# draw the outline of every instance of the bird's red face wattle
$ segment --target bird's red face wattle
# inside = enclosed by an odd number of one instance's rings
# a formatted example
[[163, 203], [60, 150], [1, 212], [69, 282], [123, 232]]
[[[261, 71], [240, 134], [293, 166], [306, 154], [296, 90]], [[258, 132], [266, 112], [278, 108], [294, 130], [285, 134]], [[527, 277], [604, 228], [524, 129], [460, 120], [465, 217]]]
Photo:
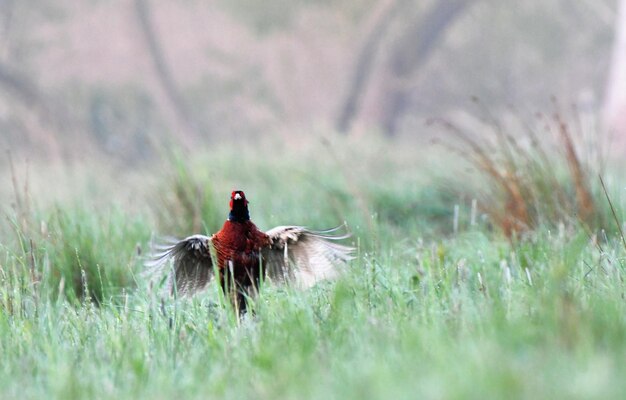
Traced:
[[250, 218], [248, 208], [248, 202], [243, 191], [238, 190], [231, 192], [230, 206], [229, 221], [234, 222], [244, 222], [249, 221]]
[[235, 204], [243, 204], [243, 206], [247, 206], [248, 202], [243, 191], [237, 190], [233, 191], [232, 190], [230, 201], [230, 208], [232, 211], [235, 206]]

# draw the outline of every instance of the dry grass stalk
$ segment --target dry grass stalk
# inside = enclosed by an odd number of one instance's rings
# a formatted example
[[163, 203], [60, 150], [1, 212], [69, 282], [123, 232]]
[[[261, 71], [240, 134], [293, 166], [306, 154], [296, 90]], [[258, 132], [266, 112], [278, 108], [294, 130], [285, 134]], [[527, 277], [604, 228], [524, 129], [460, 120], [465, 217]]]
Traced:
[[[511, 129], [509, 133], [496, 118], [490, 117], [487, 122], [488, 128], [485, 132], [469, 133], [448, 120], [436, 119], [429, 121], [443, 127], [456, 141], [443, 144], [472, 164], [487, 179], [490, 187], [481, 194], [481, 209], [490, 216], [493, 223], [500, 228], [508, 238], [531, 230], [544, 223], [556, 224], [564, 220], [577, 220], [592, 226], [598, 219], [599, 214], [597, 204], [591, 192], [589, 166], [582, 163], [576, 148], [572, 132], [561, 116], [557, 113], [551, 122], [538, 113], [539, 122], [545, 123], [545, 130], [549, 132], [555, 123], [557, 135], [554, 142], [539, 140], [536, 131], [530, 124], [520, 121], [521, 131]], [[559, 167], [564, 171], [569, 171], [569, 176], [565, 178], [559, 176]]]
[[566, 123], [563, 120], [559, 114], [555, 114], [555, 119], [558, 125], [559, 137], [564, 147], [567, 163], [573, 180], [576, 193], [576, 197], [581, 220], [586, 221], [594, 214], [594, 201], [588, 187], [588, 178], [585, 174], [583, 167], [577, 154], [572, 139], [572, 137]]

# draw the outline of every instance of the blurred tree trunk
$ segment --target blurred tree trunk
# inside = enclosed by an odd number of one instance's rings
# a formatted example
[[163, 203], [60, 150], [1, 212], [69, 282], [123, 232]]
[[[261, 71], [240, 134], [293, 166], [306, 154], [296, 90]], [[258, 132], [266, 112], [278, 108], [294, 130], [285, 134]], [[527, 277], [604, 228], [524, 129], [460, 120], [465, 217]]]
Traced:
[[[38, 84], [36, 79], [24, 64], [24, 60], [20, 60], [16, 55], [24, 47], [28, 44], [28, 38], [21, 32], [14, 34], [13, 29], [20, 17], [16, 16], [17, 0], [0, 0], [0, 102], [7, 110], [2, 122], [11, 121], [12, 125], [4, 134], [2, 139], [8, 139], [4, 144], [10, 147], [28, 144], [41, 151], [48, 157], [63, 156], [59, 138], [63, 135], [68, 135], [79, 131], [79, 123], [66, 105], [54, 99], [43, 89]], [[11, 138], [20, 138], [14, 143]]]
[[615, 23], [615, 35], [612, 59], [606, 91], [606, 98], [604, 108], [604, 112], [605, 124], [609, 131], [613, 133], [620, 142], [623, 147], [626, 147], [626, 0], [620, 0], [619, 11]]
[[415, 12], [416, 2], [404, 0], [395, 0], [387, 9], [373, 26], [357, 57], [348, 93], [341, 105], [340, 112], [335, 124], [339, 132], [347, 132], [360, 110], [360, 101], [369, 83], [379, 46], [390, 27], [400, 14], [407, 21], [403, 21], [404, 28], [397, 39], [392, 45], [384, 65], [384, 86], [378, 95], [382, 109], [378, 122], [387, 136], [392, 136], [397, 132], [399, 118], [406, 112], [410, 97], [408, 83], [430, 58], [439, 41], [444, 37], [446, 32], [474, 0], [434, 0], [424, 12]]
[[353, 120], [358, 113], [360, 106], [360, 102], [370, 77], [380, 45], [389, 28], [406, 1], [404, 0], [396, 0], [390, 3], [384, 2], [384, 11], [376, 10], [375, 13], [379, 15], [362, 45], [356, 60], [347, 94], [341, 105], [339, 116], [336, 121], [335, 126], [338, 131], [342, 133], [349, 131]]
[[200, 137], [200, 130], [197, 126], [187, 105], [174, 79], [152, 22], [149, 0], [135, 0], [135, 7], [140, 29], [143, 34], [145, 42], [155, 70], [157, 79], [174, 113], [178, 123], [175, 125], [180, 125], [190, 136]]
[[18, 116], [21, 122], [21, 133], [29, 143], [37, 143], [51, 156], [63, 155], [56, 137], [62, 134], [66, 135], [78, 131], [78, 124], [64, 104], [55, 101], [51, 98], [31, 79], [17, 69], [0, 61], [0, 88], [10, 102], [14, 115]]
[[437, 45], [443, 38], [448, 30], [474, 0], [443, 0], [433, 2], [425, 12], [415, 16], [395, 43], [392, 48], [387, 66], [388, 76], [383, 93], [382, 103], [383, 107], [380, 123], [383, 130], [389, 137], [397, 134], [399, 118], [407, 111], [410, 101], [410, 88], [408, 84], [418, 71], [426, 64]]
[[42, 100], [42, 96], [40, 92], [33, 83], [13, 69], [2, 63], [0, 63], [0, 86], [4, 88], [6, 92], [11, 93], [12, 97], [17, 100], [43, 110], [47, 113], [48, 111]]

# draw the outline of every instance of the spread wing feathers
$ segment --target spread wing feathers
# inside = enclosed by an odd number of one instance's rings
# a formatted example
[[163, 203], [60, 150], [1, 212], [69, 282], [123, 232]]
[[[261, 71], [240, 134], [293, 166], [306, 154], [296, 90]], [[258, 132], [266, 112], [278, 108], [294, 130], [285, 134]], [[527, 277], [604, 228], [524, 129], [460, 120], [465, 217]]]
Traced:
[[309, 287], [314, 285], [317, 281], [336, 277], [345, 266], [353, 257], [354, 248], [336, 243], [335, 241], [348, 238], [351, 234], [336, 234], [344, 225], [324, 231], [312, 231], [300, 226], [282, 226], [276, 227], [266, 232], [270, 239], [270, 246], [263, 248], [264, 267], [268, 276], [272, 279], [281, 282], [293, 280], [302, 287]]
[[[154, 254], [152, 260], [146, 263], [148, 269], [148, 273], [155, 276], [166, 268], [171, 268], [168, 279], [168, 286], [171, 293], [185, 296], [190, 295], [206, 287], [213, 275], [213, 271], [211, 253], [211, 238], [203, 235], [194, 235], [178, 241], [170, 241], [169, 245], [155, 246], [158, 253]], [[170, 266], [169, 260], [172, 260], [172, 266]]]

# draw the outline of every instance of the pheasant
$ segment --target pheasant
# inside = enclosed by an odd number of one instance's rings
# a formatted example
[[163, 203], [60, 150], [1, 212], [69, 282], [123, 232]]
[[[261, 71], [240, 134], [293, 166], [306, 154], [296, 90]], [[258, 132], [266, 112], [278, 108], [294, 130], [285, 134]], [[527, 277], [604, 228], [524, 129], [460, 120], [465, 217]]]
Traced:
[[[231, 193], [229, 215], [221, 230], [211, 236], [196, 234], [157, 248], [160, 252], [147, 264], [153, 272], [163, 270], [172, 259], [172, 267], [168, 278], [169, 292], [175, 295], [190, 296], [206, 287], [217, 272], [220, 285], [225, 295], [231, 299], [234, 307], [242, 315], [246, 310], [246, 296], [253, 295], [262, 277], [268, 277], [273, 281], [284, 283], [292, 282], [303, 288], [312, 286], [319, 280], [333, 278], [353, 257], [354, 248], [337, 243], [336, 241], [348, 238], [349, 234], [336, 234], [340, 227], [323, 231], [313, 231], [301, 226], [278, 226], [266, 232], [261, 232], [250, 219], [247, 200], [243, 191], [237, 190]], [[217, 265], [214, 269], [212, 251], [214, 250]]]

